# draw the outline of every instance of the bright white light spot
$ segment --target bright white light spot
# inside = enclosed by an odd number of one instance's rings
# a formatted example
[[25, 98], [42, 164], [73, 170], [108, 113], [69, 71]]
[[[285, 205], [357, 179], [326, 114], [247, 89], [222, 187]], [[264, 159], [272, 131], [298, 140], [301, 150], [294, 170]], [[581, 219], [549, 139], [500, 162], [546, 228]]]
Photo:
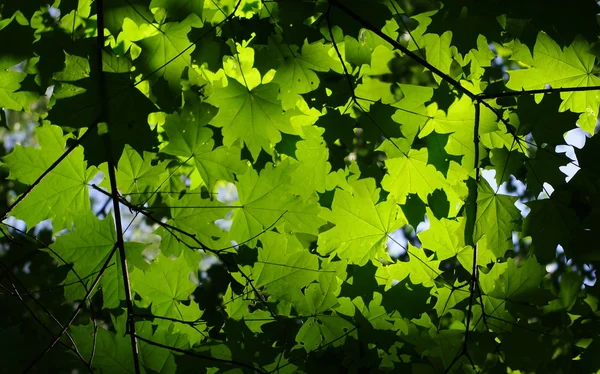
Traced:
[[546, 199], [550, 197], [554, 191], [554, 189], [551, 185], [546, 182], [544, 182], [542, 187], [543, 187], [542, 191], [539, 194], [537, 198], [539, 200]]
[[546, 265], [546, 271], [549, 273], [554, 273], [558, 268], [558, 264], [553, 262]]
[[404, 232], [400, 229], [394, 232], [388, 237], [387, 244], [388, 252], [391, 257], [398, 257], [406, 253], [405, 249], [408, 245], [408, 241], [404, 234]]
[[425, 218], [425, 220], [419, 224], [415, 230], [417, 234], [430, 228], [430, 224], [429, 220], [426, 215]]
[[566, 133], [564, 138], [565, 138], [566, 143], [579, 149], [583, 148], [585, 144], [587, 137], [585, 132], [580, 128], [576, 128], [571, 130]]
[[498, 187], [495, 179], [496, 174], [496, 170], [489, 170], [485, 169], [487, 170], [481, 170], [481, 176], [487, 181], [491, 188], [495, 191]]
[[225, 231], [229, 231], [231, 228], [233, 221], [234, 220], [228, 219], [219, 219], [214, 222], [220, 229], [221, 229]]
[[237, 189], [235, 185], [231, 183], [227, 183], [219, 186], [218, 189], [217, 196], [217, 200], [225, 204], [231, 204], [239, 199]]
[[58, 8], [52, 6], [48, 6], [48, 14], [57, 21], [60, 17], [61, 12], [60, 11]]

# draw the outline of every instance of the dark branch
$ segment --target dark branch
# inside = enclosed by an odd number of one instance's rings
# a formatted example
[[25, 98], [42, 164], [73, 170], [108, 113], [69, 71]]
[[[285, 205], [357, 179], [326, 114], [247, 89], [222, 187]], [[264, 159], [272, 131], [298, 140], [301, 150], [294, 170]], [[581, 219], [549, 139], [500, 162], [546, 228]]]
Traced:
[[[109, 179], [111, 189], [116, 233], [116, 246], [119, 251], [119, 258], [121, 266], [127, 313], [127, 327], [131, 333], [130, 334], [134, 368], [136, 374], [141, 374], [138, 346], [135, 333], [135, 322], [132, 317], [133, 313], [133, 305], [125, 247], [123, 237], [123, 229], [122, 225], [116, 175], [116, 164], [114, 159], [112, 143], [112, 124], [108, 123], [109, 130], [104, 136], [104, 142], [107, 159]], [[100, 97], [100, 109], [99, 122], [108, 122], [109, 117], [108, 108], [109, 110], [105, 78], [103, 70], [102, 52], [104, 47], [104, 23], [103, 0], [96, 0], [96, 7], [98, 30], [97, 42], [98, 90]]]
[[514, 97], [544, 93], [576, 92], [589, 91], [600, 90], [600, 86], [588, 86], [584, 87], [567, 87], [559, 88], [539, 89], [529, 90], [515, 91], [505, 92], [486, 94], [478, 94], [479, 98], [486, 100], [507, 97]]
[[253, 366], [240, 361], [223, 359], [205, 355], [193, 351], [189, 351], [182, 349], [170, 346], [153, 341], [140, 336], [136, 336], [136, 338], [148, 344], [169, 350], [175, 352], [203, 359], [210, 361], [246, 368], [262, 374], [266, 372], [261, 369], [257, 368]]
[[25, 374], [34, 367], [45, 355], [48, 352], [57, 344], [61, 337], [65, 334], [67, 330], [74, 321], [84, 307], [85, 303], [89, 298], [98, 284], [104, 273], [108, 267], [117, 249], [116, 244], [112, 249], [107, 258], [101, 267], [96, 278], [94, 280], [92, 284], [84, 297], [77, 307], [73, 314], [67, 323], [63, 327], [59, 333], [54, 337], [52, 341], [42, 353], [36, 357], [24, 371]]
[[31, 193], [42, 181], [46, 177], [64, 160], [70, 155], [70, 153], [82, 143], [92, 131], [91, 127], [80, 137], [59, 157], [26, 189], [24, 193], [19, 196], [4, 212], [0, 221], [4, 221], [7, 217], [9, 213]]
[[[63, 328], [63, 326], [57, 318], [43, 305], [34, 297], [31, 294], [18, 278], [10, 270], [4, 263], [0, 261], [0, 265], [8, 275], [16, 280], [27, 292], [25, 295], [29, 296], [42, 310], [46, 314], [60, 327]], [[9, 282], [13, 288], [15, 294], [11, 294], [18, 298], [19, 300], [31, 315], [34, 320], [51, 336], [53, 336], [52, 331], [44, 324], [27, 304], [18, 290], [15, 284], [9, 279]], [[59, 343], [75, 353], [91, 373], [93, 372], [92, 368], [81, 354], [75, 342], [70, 334], [66, 333], [67, 337], [73, 346], [69, 346], [62, 342]]]

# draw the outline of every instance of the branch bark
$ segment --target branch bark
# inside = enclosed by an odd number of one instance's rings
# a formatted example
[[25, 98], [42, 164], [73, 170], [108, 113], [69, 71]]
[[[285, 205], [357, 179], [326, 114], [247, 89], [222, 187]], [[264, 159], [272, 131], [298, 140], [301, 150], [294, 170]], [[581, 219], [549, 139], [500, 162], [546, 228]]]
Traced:
[[100, 109], [99, 122], [105, 122], [109, 127], [107, 132], [104, 136], [104, 142], [107, 159], [109, 179], [111, 190], [115, 223], [116, 235], [116, 246], [119, 251], [119, 259], [121, 267], [126, 301], [125, 299], [127, 314], [127, 328], [130, 334], [134, 368], [136, 374], [141, 374], [138, 345], [136, 336], [135, 321], [132, 317], [133, 315], [133, 306], [124, 241], [119, 199], [115, 169], [115, 162], [112, 147], [111, 124], [109, 123], [108, 100], [106, 85], [103, 69], [102, 51], [104, 46], [104, 25], [103, 0], [96, 0], [97, 26], [98, 30], [97, 41], [97, 58], [98, 90], [100, 97]]

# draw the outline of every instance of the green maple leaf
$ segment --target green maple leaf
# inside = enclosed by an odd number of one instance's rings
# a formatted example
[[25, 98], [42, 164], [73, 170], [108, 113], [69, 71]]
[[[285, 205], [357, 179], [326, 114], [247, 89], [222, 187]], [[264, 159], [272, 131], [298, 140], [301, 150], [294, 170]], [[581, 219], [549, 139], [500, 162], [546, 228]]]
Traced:
[[269, 293], [282, 296], [292, 288], [301, 289], [317, 279], [319, 275], [319, 264], [318, 257], [305, 250], [299, 242], [292, 236], [286, 236], [272, 232], [266, 232], [260, 239], [263, 246], [259, 249], [257, 260], [253, 267], [251, 272], [255, 287], [265, 287]]
[[[419, 137], [423, 137], [429, 134], [433, 131], [440, 134], [450, 134], [445, 149], [449, 155], [463, 156], [460, 166], [469, 172], [473, 169], [475, 152], [473, 139], [473, 135], [475, 119], [475, 110], [472, 101], [465, 95], [456, 101], [448, 108], [447, 113], [439, 109], [436, 102], [427, 107], [427, 114], [431, 117], [419, 134]], [[496, 116], [492, 111], [487, 108], [482, 108], [480, 113], [479, 134], [483, 135], [496, 132], [498, 128]]]
[[65, 56], [65, 67], [63, 71], [57, 72], [53, 74], [53, 79], [65, 82], [76, 81], [90, 77], [90, 65], [88, 59], [80, 56], [74, 55], [64, 52]]
[[296, 336], [296, 341], [300, 343], [305, 349], [308, 352], [319, 349], [319, 347], [327, 345], [340, 346], [344, 343], [346, 334], [355, 327], [345, 319], [337, 315], [325, 315], [317, 317], [312, 317], [306, 320]]
[[[495, 177], [496, 183], [500, 185], [510, 179], [511, 175], [519, 175], [523, 168], [523, 164], [529, 165], [533, 165], [533, 160], [526, 161], [525, 156], [521, 153], [515, 150], [510, 151], [504, 148], [490, 150], [490, 160], [496, 170], [501, 170], [503, 173], [497, 173]], [[535, 167], [536, 172], [543, 169]], [[529, 184], [536, 183], [532, 180], [529, 180]], [[542, 165], [544, 163], [539, 161], [538, 165]], [[540, 185], [538, 190], [542, 189]], [[535, 189], [538, 189], [537, 184]], [[559, 172], [558, 168], [555, 170]], [[518, 149], [518, 146], [514, 147]], [[540, 155], [538, 152], [538, 158]], [[564, 181], [564, 173], [563, 176]]]
[[291, 186], [301, 197], [306, 198], [316, 191], [320, 193], [325, 193], [327, 176], [331, 170], [331, 166], [328, 161], [329, 155], [329, 151], [326, 143], [322, 137], [323, 130], [316, 127], [306, 127], [304, 130], [305, 139], [296, 143], [296, 159], [300, 162], [291, 175]]
[[539, 287], [539, 285], [546, 273], [545, 269], [538, 263], [534, 256], [533, 256], [524, 261], [524, 264], [517, 264], [514, 259], [509, 258], [505, 263], [496, 263], [490, 272], [486, 274], [481, 273], [480, 277], [480, 282], [482, 290], [488, 296], [504, 300], [508, 299], [515, 300], [521, 297], [527, 297], [528, 294]]
[[518, 135], [525, 135], [531, 132], [537, 144], [548, 143], [554, 145], [563, 144], [565, 133], [574, 128], [578, 118], [577, 114], [570, 111], [561, 112], [557, 112], [562, 102], [560, 94], [544, 94], [543, 100], [539, 101], [537, 95], [522, 96], [518, 98], [517, 114], [519, 123], [518, 130]]
[[135, 271], [131, 273], [132, 290], [139, 294], [144, 302], [151, 305], [151, 309], [154, 314], [160, 316], [168, 316], [182, 319], [183, 315], [180, 311], [181, 302], [187, 300], [197, 286], [190, 279], [190, 274], [198, 270], [189, 266], [182, 255], [174, 260], [161, 255], [151, 264], [147, 271]]
[[[71, 326], [71, 334], [77, 342], [80, 353], [88, 357], [95, 356], [91, 366], [97, 370], [104, 372], [130, 374], [135, 372], [130, 337], [120, 331], [114, 332], [101, 327], [95, 333], [95, 327], [91, 324]], [[165, 349], [139, 340], [138, 345], [141, 363], [147, 371], [168, 373], [177, 370], [176, 355]], [[163, 330], [157, 330], [148, 322], [138, 322], [135, 327], [137, 335], [156, 343], [180, 349], [185, 349], [189, 347], [188, 341], [184, 335], [173, 332], [169, 333]]]
[[394, 52], [384, 45], [381, 45], [376, 47], [371, 56], [371, 64], [362, 69], [362, 82], [356, 87], [355, 92], [356, 96], [367, 100], [360, 101], [364, 108], [368, 108], [369, 102], [381, 100], [382, 104], [392, 104], [398, 102], [402, 97], [394, 94], [391, 89], [392, 83], [383, 81], [380, 77], [393, 74], [388, 64], [395, 58]]
[[[217, 249], [223, 246], [229, 246], [229, 242], [225, 242], [221, 237], [226, 237], [226, 233], [217, 226], [214, 222], [220, 219], [224, 219], [227, 213], [232, 208], [218, 201], [202, 198], [199, 190], [192, 190], [179, 199], [173, 197], [166, 199], [167, 207], [171, 208], [171, 218], [166, 223], [192, 235], [201, 243], [206, 246], [213, 249]], [[164, 227], [160, 227], [154, 232], [162, 238], [161, 245], [161, 250], [164, 255], [173, 255], [179, 257], [183, 251], [190, 252], [189, 247], [197, 248], [200, 245], [190, 237]]]
[[384, 296], [378, 292], [373, 292], [373, 298], [367, 305], [364, 300], [359, 296], [350, 301], [350, 298], [340, 298], [339, 301], [341, 305], [336, 309], [339, 313], [354, 317], [355, 310], [359, 311], [369, 322], [373, 327], [379, 330], [393, 330], [394, 328], [392, 321], [393, 319], [389, 317], [385, 309], [381, 304]]
[[[490, 248], [488, 248], [488, 241], [484, 235], [481, 240], [477, 244], [477, 265], [484, 266], [494, 261], [498, 258]], [[458, 260], [464, 269], [470, 273], [472, 273], [473, 269], [473, 261], [474, 251], [473, 247], [469, 246], [465, 246], [458, 250], [457, 257]]]
[[534, 195], [538, 195], [545, 190], [544, 183], [549, 183], [554, 189], [559, 189], [566, 184], [565, 175], [561, 169], [569, 164], [569, 160], [561, 154], [553, 152], [551, 149], [544, 148], [537, 151], [534, 158], [530, 159], [524, 163], [528, 174], [528, 188]]
[[[14, 209], [12, 214], [26, 222], [29, 228], [44, 220], [51, 217], [55, 230], [69, 227], [74, 218], [86, 214], [90, 207], [88, 187], [87, 185], [95, 175], [97, 171], [94, 167], [87, 168], [82, 147], [77, 147], [30, 192]], [[67, 137], [63, 137], [62, 130], [57, 126], [45, 125], [35, 129], [40, 145], [39, 149], [17, 146], [13, 152], [3, 158], [3, 162], [10, 172], [9, 178], [30, 185], [49, 168], [51, 164], [63, 154]]]
[[272, 315], [268, 311], [259, 309], [252, 311], [252, 301], [245, 297], [246, 294], [254, 292], [252, 288], [248, 285], [245, 290], [244, 294], [238, 295], [234, 293], [230, 284], [223, 298], [226, 312], [231, 319], [238, 320], [243, 320], [248, 328], [254, 333], [258, 334], [263, 332], [261, 327], [273, 319]]
[[[201, 320], [202, 312], [196, 302], [184, 303], [197, 287], [190, 279], [190, 274], [197, 271], [197, 267], [191, 267], [183, 255], [174, 260], [163, 255], [159, 256], [146, 271], [134, 271], [131, 275], [131, 289], [142, 297], [142, 305], [150, 305], [153, 315], [172, 318], [177, 320], [193, 322]], [[160, 328], [170, 331], [180, 332], [188, 337], [192, 344], [200, 342], [203, 338], [203, 327], [183, 323], [176, 322], [159, 324]]]
[[186, 18], [190, 13], [197, 15], [201, 20], [202, 16], [204, 3], [205, 2], [197, 0], [152, 0], [149, 8], [154, 8], [159, 7], [165, 9], [169, 18], [181, 19], [182, 20]]
[[[172, 351], [150, 343], [139, 341], [140, 353], [144, 367], [147, 368], [147, 372], [167, 373], [174, 372], [178, 370], [191, 370], [191, 365], [179, 362], [178, 359], [179, 355]], [[191, 343], [186, 335], [178, 333], [177, 329], [170, 331], [162, 328], [156, 329], [153, 324], [146, 322], [138, 322], [136, 325], [136, 333], [152, 342], [177, 349], [189, 349]]]
[[348, 62], [354, 65], [360, 66], [371, 63], [371, 56], [375, 48], [379, 45], [383, 44], [380, 38], [378, 38], [371, 30], [362, 29], [358, 36], [358, 39], [348, 35], [344, 35], [344, 59]]
[[[94, 63], [93, 52], [89, 51], [90, 47], [86, 45], [87, 49], [77, 50], [82, 56], [65, 53], [65, 66], [63, 70], [55, 73], [53, 77], [56, 81], [51, 100], [51, 106], [47, 119], [55, 124], [77, 128], [92, 127], [94, 132], [83, 142], [87, 161], [97, 166], [106, 160], [106, 149], [98, 131], [94, 127], [99, 119], [101, 95], [96, 74], [98, 69]], [[148, 121], [149, 114], [157, 110], [155, 104], [137, 88], [130, 86], [130, 61], [126, 58], [116, 56], [108, 52], [102, 51], [102, 68], [104, 72], [105, 93], [108, 104], [107, 122], [111, 132], [113, 157], [119, 158], [126, 143], [139, 152], [152, 150], [157, 143], [156, 135], [150, 128]]]
[[556, 257], [556, 249], [559, 244], [567, 248], [567, 252], [571, 248], [568, 246], [576, 234], [579, 220], [574, 210], [569, 205], [573, 196], [565, 191], [558, 191], [552, 194], [549, 199], [536, 200], [528, 203], [528, 205], [531, 210], [525, 220], [523, 230], [525, 235], [532, 237], [536, 256], [543, 263], [548, 263], [554, 261]]
[[326, 285], [320, 284], [310, 284], [304, 292], [305, 300], [305, 304], [299, 308], [300, 315], [306, 315], [311, 316], [303, 324], [296, 336], [296, 341], [302, 345], [307, 352], [313, 351], [326, 344], [332, 344], [336, 346], [343, 344], [344, 338], [348, 333], [354, 329], [354, 326], [342, 317], [335, 313], [325, 315], [324, 312], [334, 307], [338, 304], [338, 300], [331, 290], [331, 284]]
[[193, 26], [197, 25], [197, 19], [195, 15], [191, 15], [181, 22], [170, 22], [160, 25], [155, 35], [139, 40], [134, 36], [132, 40], [136, 42], [142, 50], [141, 54], [134, 62], [141, 70], [145, 74], [152, 74], [152, 79], [155, 80], [162, 76], [167, 81], [171, 94], [177, 95], [181, 92], [181, 80], [183, 72], [186, 67], [191, 67], [191, 53], [195, 50], [195, 45], [191, 43], [187, 36]]
[[[117, 186], [120, 193], [124, 195], [130, 195], [133, 203], [144, 202], [151, 197], [153, 193], [168, 176], [164, 163], [155, 165], [151, 164], [156, 154], [148, 152], [144, 152], [142, 156], [135, 150], [128, 145], [126, 145], [123, 153], [118, 163], [116, 173]], [[99, 169], [107, 176], [108, 174], [107, 164], [102, 164]], [[110, 183], [106, 178], [101, 185], [110, 191]]]
[[243, 174], [248, 167], [240, 159], [240, 148], [235, 145], [229, 147], [223, 146], [214, 148], [213, 132], [205, 126], [216, 114], [216, 109], [208, 105], [198, 105], [198, 110], [185, 112], [181, 115], [172, 115], [168, 117], [164, 127], [169, 140], [168, 144], [161, 151], [170, 154], [179, 156], [185, 160], [192, 158], [201, 177], [206, 186], [211, 190], [217, 180], [233, 181], [233, 174]]
[[[442, 35], [432, 34], [425, 34], [422, 39], [424, 45], [423, 46], [426, 50], [426, 58], [429, 63], [441, 71], [446, 74], [451, 75], [451, 67], [453, 59], [453, 55], [458, 52], [452, 50], [451, 44], [452, 36], [452, 31], [445, 31]], [[436, 75], [435, 77], [436, 81], [441, 82], [442, 79]]]
[[[533, 52], [533, 66], [527, 69], [509, 71], [510, 78], [507, 84], [508, 89], [519, 90], [544, 89], [547, 84], [554, 88], [574, 88], [600, 85], [600, 80], [593, 71], [596, 57], [589, 52], [590, 44], [581, 39], [576, 39], [572, 45], [561, 50], [560, 46], [545, 33], [539, 32]], [[561, 92], [560, 96], [563, 101], [559, 109], [560, 113], [567, 110], [582, 113], [579, 118], [578, 123], [586, 132], [593, 133], [597, 120], [600, 101], [595, 90], [585, 92]]]
[[398, 200], [398, 204], [405, 204], [409, 194], [417, 194], [422, 201], [427, 201], [427, 196], [432, 193], [437, 189], [443, 189], [451, 192], [451, 188], [440, 172], [436, 170], [433, 165], [428, 164], [428, 152], [426, 148], [418, 150], [411, 149], [407, 153], [403, 154], [393, 147], [390, 142], [386, 141], [379, 149], [385, 150], [389, 158], [385, 162], [388, 172], [384, 177], [382, 183], [382, 187]]
[[476, 226], [474, 236], [474, 242], [476, 242], [485, 235], [488, 247], [496, 257], [503, 257], [506, 251], [513, 248], [512, 236], [512, 232], [517, 230], [519, 227], [518, 223], [522, 218], [520, 213], [514, 204], [517, 200], [517, 197], [497, 194], [484, 179], [479, 184], [478, 190]]
[[232, 147], [239, 139], [248, 147], [254, 159], [258, 158], [261, 148], [271, 154], [271, 146], [281, 141], [281, 132], [292, 134], [296, 133], [290, 122], [290, 113], [283, 110], [279, 98], [279, 86], [273, 83], [261, 85], [251, 90], [239, 83], [233, 79], [229, 79], [227, 86], [216, 90], [209, 98], [207, 102], [219, 108], [218, 114], [210, 123], [215, 126], [223, 127], [224, 145]]
[[294, 45], [270, 45], [270, 48], [282, 50], [283, 60], [276, 72], [273, 82], [277, 83], [282, 88], [281, 95], [282, 104], [284, 109], [289, 109], [294, 108], [301, 94], [305, 94], [314, 90], [319, 86], [320, 80], [315, 72], [328, 72], [331, 68], [341, 65], [329, 56], [329, 51], [332, 47], [322, 42], [309, 43], [305, 41], [301, 49]]
[[[470, 296], [470, 293], [466, 290], [459, 288], [453, 290], [447, 287], [441, 287], [436, 289], [437, 293], [437, 300], [434, 308], [440, 318], [451, 309], [462, 301], [466, 299]], [[461, 285], [460, 281], [456, 281], [454, 285], [455, 287]]]
[[450, 258], [458, 254], [465, 245], [464, 236], [465, 221], [464, 217], [459, 217], [452, 219], [443, 218], [437, 219], [429, 209], [426, 214], [429, 219], [430, 225], [429, 229], [419, 233], [418, 236], [422, 243], [423, 247], [436, 252], [438, 260], [444, 260]]
[[379, 278], [377, 282], [383, 282], [387, 289], [391, 288], [393, 282], [401, 281], [408, 277], [413, 284], [421, 284], [426, 287], [434, 287], [434, 281], [440, 274], [439, 268], [440, 260], [435, 260], [433, 255], [428, 257], [423, 250], [415, 247], [408, 242], [407, 252], [411, 259], [407, 262], [398, 261], [394, 264], [378, 267], [376, 275]]
[[375, 188], [374, 179], [363, 179], [350, 184], [350, 190], [336, 190], [331, 211], [323, 210], [322, 216], [336, 226], [320, 235], [318, 241], [318, 252], [324, 255], [334, 253], [340, 258], [356, 264], [363, 265], [370, 260], [380, 258], [387, 258], [386, 247], [391, 234], [407, 222], [400, 208], [394, 199], [379, 203], [379, 189]]
[[477, 38], [477, 49], [473, 48], [465, 58], [464, 65], [470, 60], [470, 71], [471, 73], [468, 78], [473, 81], [481, 79], [486, 72], [486, 68], [490, 67], [492, 61], [496, 56], [490, 48], [490, 44], [484, 35], [480, 34]]
[[110, 32], [110, 33], [116, 37], [122, 28], [125, 18], [128, 18], [138, 24], [142, 24], [149, 20], [153, 19], [153, 15], [149, 8], [148, 0], [128, 0], [127, 4], [119, 0], [106, 0], [104, 4], [105, 21], [106, 27]]
[[80, 342], [79, 347], [83, 354], [91, 355], [94, 351], [94, 356], [93, 367], [102, 371], [120, 374], [129, 374], [133, 373], [133, 360], [130, 337], [120, 334], [111, 332], [103, 328], [99, 328], [96, 336], [94, 332], [94, 326], [90, 323], [89, 325], [72, 326], [72, 333], [75, 339]]
[[[75, 221], [75, 228], [72, 232], [59, 236], [53, 246], [52, 255], [57, 254], [66, 262], [73, 265], [73, 270], [82, 278], [92, 276], [98, 272], [115, 246], [116, 238], [112, 216], [110, 214], [105, 220], [100, 220], [90, 213]], [[122, 287], [122, 282], [118, 284], [111, 282], [110, 277], [121, 273], [111, 271], [116, 267], [113, 259], [110, 269], [100, 282], [105, 298], [105, 305], [115, 307], [111, 295], [116, 289], [110, 286]], [[65, 297], [70, 300], [77, 300], [84, 296], [85, 290], [79, 285], [65, 287]], [[74, 276], [69, 276], [64, 282], [69, 284], [72, 279], [78, 279]], [[118, 296], [116, 300], [118, 305]]]
[[[89, 287], [116, 245], [116, 235], [112, 215], [108, 215], [104, 220], [100, 220], [90, 213], [75, 220], [74, 224], [75, 230], [58, 237], [49, 253], [59, 261], [71, 265], [74, 272], [70, 272], [63, 283], [67, 285], [64, 293], [67, 300], [81, 300], [87, 291], [81, 283], [76, 283], [81, 279], [86, 279], [85, 284]], [[114, 254], [100, 281], [105, 308], [117, 308], [121, 300], [125, 300], [125, 294], [123, 286], [122, 270], [118, 252]], [[141, 243], [126, 243], [125, 248], [129, 264], [135, 266], [146, 266], [141, 256], [141, 252], [147, 246]]]
[[[258, 250], [258, 257], [252, 267], [246, 266], [241, 269], [253, 280], [254, 286], [264, 290], [270, 295], [278, 298], [281, 303], [288, 303], [299, 309], [306, 309], [306, 301], [303, 291], [309, 284], [318, 280], [324, 284], [334, 282], [334, 280], [323, 279], [328, 276], [332, 276], [335, 270], [321, 269], [319, 265], [319, 261], [317, 256], [307, 251], [294, 235], [284, 235], [270, 231], [260, 235], [260, 241], [262, 245]], [[247, 286], [247, 280], [236, 272], [234, 276], [239, 283]]]
[[317, 235], [319, 227], [325, 222], [319, 216], [320, 207], [314, 197], [303, 199], [299, 196], [292, 194], [289, 187], [289, 174], [295, 169], [288, 161], [276, 166], [268, 164], [259, 175], [255, 170], [251, 170], [238, 178], [237, 188], [239, 199], [234, 206], [233, 221], [229, 235], [230, 239], [239, 243], [249, 241], [249, 246], [256, 242], [256, 237], [266, 228], [276, 224], [278, 228], [281, 224], [289, 231]]
[[30, 106], [38, 97], [37, 93], [24, 91], [17, 91], [21, 88], [21, 84], [27, 76], [26, 74], [10, 70], [8, 71], [0, 71], [0, 107], [17, 111], [26, 110], [28, 111]]

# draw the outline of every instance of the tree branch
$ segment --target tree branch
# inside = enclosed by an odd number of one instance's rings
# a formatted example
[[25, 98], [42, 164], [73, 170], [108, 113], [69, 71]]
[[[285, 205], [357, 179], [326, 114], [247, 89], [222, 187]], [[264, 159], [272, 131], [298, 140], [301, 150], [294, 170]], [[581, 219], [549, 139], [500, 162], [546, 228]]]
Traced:
[[44, 355], [52, 349], [66, 332], [67, 330], [74, 321], [93, 292], [109, 265], [112, 258], [116, 252], [118, 246], [114, 245], [112, 249], [107, 258], [101, 267], [96, 278], [94, 280], [88, 291], [79, 304], [71, 317], [68, 322], [64, 325], [59, 334], [54, 337], [53, 340], [44, 351], [33, 360], [32, 360], [30, 364], [24, 371], [25, 374], [30, 370], [42, 359]]
[[102, 51], [104, 46], [104, 23], [103, 0], [96, 0], [96, 7], [98, 31], [97, 40], [97, 47], [98, 89], [100, 97], [100, 109], [99, 122], [106, 122], [109, 127], [107, 133], [104, 134], [104, 142], [107, 159], [109, 179], [111, 189], [116, 233], [116, 246], [119, 251], [119, 258], [121, 267], [127, 314], [127, 327], [131, 333], [130, 334], [134, 368], [136, 374], [141, 374], [138, 346], [135, 331], [135, 320], [132, 318], [133, 314], [133, 306], [124, 241], [117, 184], [115, 169], [116, 169], [112, 145], [112, 127], [109, 122], [108, 103], [108, 99], [106, 89], [106, 84], [103, 69]]
[[482, 100], [486, 100], [507, 97], [516, 97], [520, 96], [536, 94], [545, 93], [578, 92], [600, 90], [600, 86], [588, 86], [584, 87], [564, 87], [560, 88], [538, 89], [531, 90], [513, 91], [496, 93], [484, 94], [483, 93], [478, 95]]
[[[54, 320], [59, 327], [64, 328], [64, 327], [56, 317], [40, 302], [35, 298], [18, 278], [11, 271], [1, 260], [0, 265], [8, 275], [13, 277], [26, 291], [25, 295], [29, 296], [52, 320]], [[14, 292], [13, 296], [17, 297], [33, 318], [50, 336], [54, 336], [52, 332], [37, 316], [30, 307], [29, 307], [14, 283], [9, 278], [9, 282], [13, 288]], [[83, 363], [91, 374], [93, 371], [90, 365], [81, 354], [72, 336], [67, 332], [66, 334], [73, 347], [67, 345], [64, 343], [59, 341], [59, 343], [75, 353], [77, 356]]]
[[39, 184], [46, 177], [64, 160], [68, 157], [73, 150], [82, 144], [82, 143], [92, 131], [92, 128], [90, 128], [82, 135], [59, 157], [26, 189], [3, 213], [0, 221], [4, 221], [8, 216], [9, 213], [31, 193]]
[[197, 353], [193, 351], [189, 351], [159, 343], [146, 338], [140, 336], [136, 336], [136, 338], [148, 344], [186, 355], [192, 356], [210, 361], [217, 362], [225, 364], [233, 365], [249, 369], [262, 374], [265, 374], [266, 372], [249, 364], [244, 363], [239, 361], [223, 359], [204, 355]]

